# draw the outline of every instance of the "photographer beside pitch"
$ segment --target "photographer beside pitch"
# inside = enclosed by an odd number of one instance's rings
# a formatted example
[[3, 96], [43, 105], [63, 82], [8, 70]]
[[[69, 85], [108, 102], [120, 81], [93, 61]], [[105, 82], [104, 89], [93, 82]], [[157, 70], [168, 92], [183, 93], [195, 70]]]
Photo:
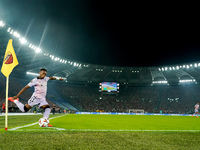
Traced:
[[[63, 80], [62, 78], [58, 79], [54, 77], [46, 77], [47, 71], [45, 68], [41, 68], [38, 77], [33, 79], [30, 83], [23, 88], [17, 95], [13, 97], [9, 97], [8, 100], [15, 103], [19, 109], [23, 112], [27, 112], [32, 107], [35, 105], [39, 105], [40, 108], [44, 109], [45, 113], [44, 111], [43, 117], [49, 118], [49, 115], [51, 111], [50, 107], [47, 101], [46, 100], [47, 84], [48, 80], [58, 80], [62, 81]], [[28, 89], [34, 86], [35, 90], [30, 99], [29, 99], [27, 104], [25, 105], [20, 102], [18, 97]], [[52, 127], [52, 125], [47, 125], [50, 127]]]

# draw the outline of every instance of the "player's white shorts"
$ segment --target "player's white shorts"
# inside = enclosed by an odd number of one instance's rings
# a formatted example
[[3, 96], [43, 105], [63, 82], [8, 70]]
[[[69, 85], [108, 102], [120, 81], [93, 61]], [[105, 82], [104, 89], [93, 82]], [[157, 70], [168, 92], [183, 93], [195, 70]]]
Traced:
[[195, 109], [195, 113], [198, 112], [198, 109]]
[[44, 105], [49, 105], [47, 101], [45, 99], [41, 99], [37, 98], [34, 96], [32, 96], [28, 101], [28, 106], [29, 104], [32, 108], [34, 105], [39, 105], [39, 107], [43, 106]]

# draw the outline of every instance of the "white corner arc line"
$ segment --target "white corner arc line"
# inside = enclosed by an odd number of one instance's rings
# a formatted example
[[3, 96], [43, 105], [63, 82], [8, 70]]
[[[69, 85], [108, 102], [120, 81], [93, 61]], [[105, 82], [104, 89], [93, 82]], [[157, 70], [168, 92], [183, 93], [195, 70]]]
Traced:
[[[32, 126], [38, 124], [38, 122], [37, 122], [30, 124], [17, 127], [9, 129], [7, 130], [11, 131], [15, 131], [15, 130], [27, 127]], [[63, 115], [51, 118], [49, 120], [61, 117], [66, 115], [67, 114]], [[59, 130], [58, 128], [57, 130]]]

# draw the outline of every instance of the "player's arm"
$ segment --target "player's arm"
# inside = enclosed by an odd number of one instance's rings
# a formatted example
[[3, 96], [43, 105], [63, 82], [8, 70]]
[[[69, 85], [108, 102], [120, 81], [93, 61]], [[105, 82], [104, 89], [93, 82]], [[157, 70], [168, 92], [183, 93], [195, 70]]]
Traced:
[[58, 80], [63, 81], [63, 79], [61, 78], [49, 77], [49, 80]]
[[15, 99], [16, 99], [23, 93], [28, 89], [31, 87], [28, 85], [26, 85], [17, 95], [12, 98]]

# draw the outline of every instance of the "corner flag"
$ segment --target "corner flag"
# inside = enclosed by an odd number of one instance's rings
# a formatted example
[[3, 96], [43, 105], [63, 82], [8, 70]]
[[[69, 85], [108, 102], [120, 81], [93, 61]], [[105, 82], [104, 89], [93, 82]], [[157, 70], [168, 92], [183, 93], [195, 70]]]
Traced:
[[1, 71], [4, 75], [6, 78], [6, 107], [5, 122], [5, 130], [7, 131], [8, 113], [8, 90], [9, 80], [9, 76], [13, 69], [13, 68], [19, 64], [15, 53], [14, 49], [12, 45], [12, 39], [10, 39], [8, 43], [4, 58], [2, 66]]
[[4, 58], [3, 63], [1, 70], [1, 72], [5, 75], [3, 76], [8, 77], [12, 71], [14, 67], [18, 65], [19, 64], [15, 53], [14, 49], [12, 45], [12, 39], [10, 39], [8, 43]]

